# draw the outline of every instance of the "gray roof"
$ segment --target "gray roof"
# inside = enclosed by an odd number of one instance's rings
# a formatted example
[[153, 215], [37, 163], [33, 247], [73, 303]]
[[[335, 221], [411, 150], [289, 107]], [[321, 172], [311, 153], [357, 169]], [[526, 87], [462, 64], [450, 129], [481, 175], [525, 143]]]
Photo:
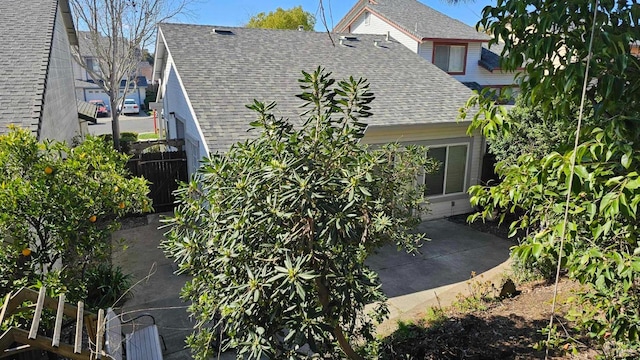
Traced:
[[489, 71], [492, 72], [497, 69], [500, 69], [500, 62], [501, 58], [500, 55], [494, 52], [483, 46], [481, 50], [481, 57], [478, 63], [481, 67], [482, 66]]
[[[366, 120], [372, 126], [391, 126], [455, 122], [460, 108], [472, 94], [471, 90], [435, 66], [395, 41], [387, 42], [379, 35], [358, 35], [358, 41], [345, 41], [346, 46], [339, 45], [337, 38], [335, 48], [326, 33], [284, 30], [228, 28], [234, 35], [214, 34], [212, 26], [173, 24], [160, 24], [159, 36], [163, 38], [176, 67], [211, 151], [226, 151], [231, 144], [252, 136], [246, 132], [250, 122], [255, 120], [256, 114], [244, 107], [255, 99], [265, 102], [277, 101], [279, 115], [295, 120], [299, 119], [301, 100], [294, 96], [301, 92], [298, 81], [302, 70], [310, 72], [321, 66], [332, 72], [334, 78], [341, 79], [351, 76], [367, 78], [376, 97], [373, 103], [373, 117]], [[374, 40], [380, 40], [380, 47], [374, 47]]]
[[58, 1], [54, 0], [30, 0], [27, 12], [23, 1], [0, 1], [0, 133], [6, 132], [8, 125], [13, 124], [37, 132], [42, 112], [46, 78], [49, 64], [49, 59]]
[[348, 26], [363, 9], [378, 14], [393, 24], [398, 28], [420, 39], [440, 39], [482, 41], [486, 41], [491, 40], [489, 36], [485, 34], [477, 32], [474, 28], [458, 20], [439, 12], [416, 0], [358, 0], [354, 6], [336, 26], [335, 29], [338, 32], [346, 32]]

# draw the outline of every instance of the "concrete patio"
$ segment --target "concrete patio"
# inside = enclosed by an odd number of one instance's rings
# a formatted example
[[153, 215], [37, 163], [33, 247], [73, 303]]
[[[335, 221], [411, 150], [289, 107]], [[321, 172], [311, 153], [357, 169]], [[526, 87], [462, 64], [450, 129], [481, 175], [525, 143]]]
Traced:
[[[426, 232], [432, 240], [424, 244], [418, 255], [407, 254], [390, 245], [382, 248], [368, 259], [368, 265], [379, 273], [385, 293], [389, 296], [390, 319], [381, 325], [380, 331], [384, 333], [390, 331], [399, 319], [411, 318], [439, 302], [444, 306], [452, 301], [458, 293], [465, 292], [467, 288], [466, 281], [470, 278], [471, 272], [484, 273], [484, 280], [494, 279], [499, 283], [501, 274], [507, 269], [510, 242], [492, 235], [478, 232], [467, 226], [454, 223], [445, 219], [423, 222], [418, 230]], [[141, 281], [134, 287], [134, 296], [127, 301], [122, 311], [133, 313], [143, 312], [155, 315], [160, 333], [164, 337], [167, 347], [164, 355], [167, 360], [191, 359], [190, 351], [185, 348], [184, 338], [193, 330], [194, 322], [190, 319], [186, 310], [187, 304], [179, 298], [180, 290], [189, 277], [174, 274], [176, 267], [171, 260], [167, 259], [158, 247], [165, 230], [157, 230], [160, 224], [158, 215], [148, 215], [147, 220], [148, 224], [119, 231], [113, 237], [114, 241], [121, 239], [126, 246], [125, 251], [115, 251], [113, 255], [114, 264], [121, 266], [125, 272], [132, 273], [136, 281]], [[220, 359], [235, 359], [235, 354], [226, 353]]]

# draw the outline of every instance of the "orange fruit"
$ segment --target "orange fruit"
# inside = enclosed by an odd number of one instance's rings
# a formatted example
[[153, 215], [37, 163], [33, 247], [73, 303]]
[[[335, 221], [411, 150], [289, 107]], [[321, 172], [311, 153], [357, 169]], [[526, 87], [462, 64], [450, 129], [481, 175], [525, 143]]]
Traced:
[[31, 249], [28, 248], [24, 248], [21, 252], [23, 256], [30, 256], [31, 254]]
[[47, 166], [44, 171], [45, 173], [45, 174], [49, 175], [53, 173], [53, 168], [52, 168], [49, 166]]
[[95, 215], [91, 215], [93, 216], [90, 216], [89, 221], [92, 223], [96, 222], [97, 218]]
[[119, 206], [120, 209], [124, 209], [125, 208], [125, 204], [124, 202], [120, 202], [118, 206]]

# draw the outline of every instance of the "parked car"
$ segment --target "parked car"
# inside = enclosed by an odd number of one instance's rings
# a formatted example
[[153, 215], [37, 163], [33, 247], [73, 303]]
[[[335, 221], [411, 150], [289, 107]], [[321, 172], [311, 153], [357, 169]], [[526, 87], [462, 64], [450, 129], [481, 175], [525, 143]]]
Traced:
[[125, 115], [130, 114], [139, 114], [140, 110], [140, 108], [136, 101], [133, 99], [125, 99], [123, 105], [121, 105], [120, 109], [121, 113]]
[[103, 116], [106, 117], [110, 116], [110, 111], [108, 105], [105, 104], [103, 100], [90, 100], [89, 103], [96, 105], [98, 109], [97, 112], [97, 116], [99, 117]]

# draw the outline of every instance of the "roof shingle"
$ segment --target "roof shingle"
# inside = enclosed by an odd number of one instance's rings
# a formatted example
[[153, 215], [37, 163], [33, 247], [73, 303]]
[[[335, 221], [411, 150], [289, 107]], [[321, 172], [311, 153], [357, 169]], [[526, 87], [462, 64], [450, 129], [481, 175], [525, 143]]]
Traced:
[[37, 131], [42, 109], [48, 65], [57, 8], [57, 0], [29, 0], [29, 11], [25, 13], [25, 4], [20, 1], [0, 1], [0, 78], [0, 133], [6, 131], [7, 127], [11, 124]]
[[[294, 95], [301, 93], [298, 81], [302, 70], [310, 72], [321, 66], [333, 73], [333, 78], [342, 79], [350, 76], [367, 78], [376, 97], [372, 105], [374, 116], [366, 120], [372, 126], [384, 126], [455, 122], [460, 108], [472, 94], [469, 89], [433, 65], [395, 41], [386, 42], [380, 35], [358, 35], [356, 41], [344, 41], [344, 45], [333, 45], [326, 33], [299, 31], [235, 28], [224, 28], [232, 31], [233, 35], [214, 34], [212, 26], [173, 24], [159, 25], [159, 36], [163, 37], [170, 56], [173, 60], [211, 151], [225, 151], [234, 143], [253, 136], [247, 133], [250, 122], [255, 120], [256, 114], [244, 107], [255, 99], [266, 102], [276, 101], [278, 105], [276, 114], [296, 121], [302, 111], [299, 107], [303, 102]], [[379, 40], [379, 47], [374, 46], [374, 40]]]

